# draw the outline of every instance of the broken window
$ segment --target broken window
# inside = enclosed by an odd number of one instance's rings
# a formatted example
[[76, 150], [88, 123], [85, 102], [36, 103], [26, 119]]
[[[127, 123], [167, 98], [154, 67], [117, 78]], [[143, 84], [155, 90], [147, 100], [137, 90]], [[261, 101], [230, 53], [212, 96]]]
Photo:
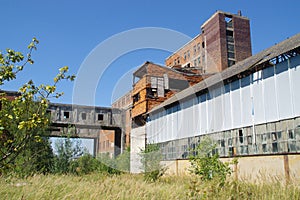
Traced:
[[103, 121], [104, 116], [102, 115], [104, 114], [98, 114], [98, 118], [97, 116], [98, 121]]
[[138, 93], [134, 95], [133, 98], [133, 103], [138, 102], [140, 99], [140, 94]]
[[70, 115], [70, 113], [66, 111], [62, 114], [64, 114], [63, 117], [65, 119], [69, 119]]
[[157, 89], [155, 88], [147, 88], [147, 98], [157, 98]]
[[229, 67], [235, 64], [235, 61], [233, 60], [228, 60], [228, 67]]
[[232, 17], [230, 16], [225, 16], [225, 21], [227, 29], [228, 28], [233, 28], [232, 19]]
[[243, 137], [243, 131], [241, 130], [239, 130], [239, 140], [240, 144], [242, 144], [244, 140]]
[[86, 113], [81, 113], [82, 120], [86, 120]]
[[277, 141], [277, 136], [276, 132], [272, 132], [272, 139], [273, 141]]
[[288, 133], [289, 139], [295, 139], [295, 135], [293, 130], [288, 130]]

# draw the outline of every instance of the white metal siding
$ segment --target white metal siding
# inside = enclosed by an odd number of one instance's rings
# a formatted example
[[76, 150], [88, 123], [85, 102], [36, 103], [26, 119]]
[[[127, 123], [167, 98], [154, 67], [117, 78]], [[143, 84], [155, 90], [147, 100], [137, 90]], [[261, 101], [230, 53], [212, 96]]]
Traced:
[[239, 80], [234, 81], [225, 86], [209, 90], [210, 93], [204, 94], [198, 97], [180, 103], [181, 109], [178, 110], [178, 106], [175, 106], [166, 112], [162, 112], [153, 116], [147, 127], [149, 137], [149, 141], [161, 142], [190, 137], [218, 131], [222, 131], [242, 127], [269, 122], [291, 118], [300, 116], [300, 57], [300, 56], [293, 58], [289, 61], [282, 62], [272, 67], [254, 73], [249, 76]]

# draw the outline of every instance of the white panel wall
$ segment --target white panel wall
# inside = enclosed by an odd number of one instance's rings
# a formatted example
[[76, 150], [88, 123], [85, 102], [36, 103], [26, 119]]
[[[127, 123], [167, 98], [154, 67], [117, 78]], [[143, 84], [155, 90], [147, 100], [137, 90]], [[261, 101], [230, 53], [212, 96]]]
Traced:
[[225, 131], [227, 128], [227, 130], [232, 128], [232, 115], [231, 111], [232, 113], [231, 102], [231, 97], [230, 84], [228, 84], [224, 86], [225, 91], [223, 92], [225, 92], [223, 96], [224, 96], [223, 101], [224, 99], [224, 127]]
[[213, 131], [214, 125], [214, 99], [212, 95], [213, 95], [213, 93], [211, 90], [210, 93], [206, 96], [208, 97], [207, 100], [207, 111], [206, 109], [207, 115], [207, 131], [209, 132]]
[[251, 89], [252, 76], [248, 76], [241, 79], [241, 106], [242, 126], [248, 126], [252, 125], [252, 110], [253, 106], [252, 99], [252, 93]]
[[[279, 117], [280, 119], [292, 117], [293, 115], [293, 111], [292, 100], [291, 96], [292, 96], [291, 92], [289, 76], [289, 71], [287, 71], [287, 63], [286, 62], [282, 62], [275, 66], [277, 85], [276, 83], [277, 90], [278, 96], [277, 94], [278, 102]], [[283, 71], [283, 69], [286, 69], [286, 70]]]
[[252, 119], [254, 118], [254, 123], [258, 124], [296, 117], [300, 116], [300, 56], [292, 58], [289, 66], [287, 62], [283, 62], [275, 66], [254, 73], [248, 77], [234, 81], [229, 84], [216, 89], [210, 90], [208, 94], [204, 94], [199, 97], [186, 101], [180, 102], [181, 110], [174, 106], [171, 112], [162, 112], [152, 117], [151, 122], [147, 122], [147, 131], [149, 131], [149, 141], [161, 142], [183, 138], [191, 137], [198, 135], [253, 125]]
[[253, 80], [252, 87], [253, 95], [254, 113], [254, 123], [256, 124], [265, 123], [265, 118], [264, 103], [263, 86], [262, 75], [262, 71], [258, 71], [253, 74]]
[[231, 83], [231, 98], [232, 104], [231, 102], [232, 107], [232, 111], [233, 127], [240, 127], [241, 125], [241, 107], [240, 90], [240, 82], [241, 81], [237, 80]]
[[295, 117], [298, 116], [300, 116], [300, 79], [300, 57], [295, 57], [290, 60], [290, 71], [292, 84], [291, 85], [293, 93], [293, 108]]
[[193, 105], [194, 109], [193, 107], [194, 113], [194, 123], [195, 121], [194, 126], [194, 136], [199, 135], [200, 131], [201, 132], [200, 128], [201, 124], [200, 117], [200, 107], [198, 103], [198, 98], [195, 98], [194, 101], [194, 107]]
[[200, 134], [204, 134], [208, 132], [207, 119], [207, 105], [206, 107], [207, 102], [206, 99], [207, 95], [205, 94], [203, 95], [201, 95], [200, 98], [201, 103], [200, 104], [200, 127], [201, 125], [200, 129], [200, 131], [201, 129]]
[[213, 113], [214, 121], [214, 125], [213, 129], [214, 131], [218, 131], [223, 130], [224, 113], [223, 98], [224, 88], [222, 87], [220, 87], [214, 90], [214, 100], [215, 98], [214, 105], [214, 115]]
[[278, 111], [277, 107], [278, 107], [276, 96], [277, 96], [275, 79], [274, 74], [274, 67], [270, 67], [265, 69], [264, 69], [262, 73], [263, 79], [262, 83], [264, 87], [263, 88], [263, 95], [265, 103], [264, 104], [265, 116], [265, 120], [268, 121], [274, 121], [278, 120]]

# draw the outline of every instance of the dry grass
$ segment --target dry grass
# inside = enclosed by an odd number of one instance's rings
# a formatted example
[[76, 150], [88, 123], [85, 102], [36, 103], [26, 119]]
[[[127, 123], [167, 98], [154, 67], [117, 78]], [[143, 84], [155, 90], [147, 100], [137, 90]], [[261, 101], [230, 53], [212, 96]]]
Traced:
[[254, 184], [239, 182], [230, 182], [221, 187], [217, 182], [203, 183], [193, 177], [180, 177], [172, 176], [164, 177], [156, 183], [146, 183], [141, 175], [131, 175], [127, 174], [116, 176], [110, 176], [98, 174], [93, 174], [84, 176], [62, 175], [38, 175], [25, 179], [18, 179], [12, 178], [8, 179], [0, 178], [0, 199], [78, 199], [99, 199], [103, 200], [108, 199], [168, 199], [176, 200], [174, 199], [278, 199], [282, 200], [287, 199], [300, 199], [300, 189], [295, 185], [284, 186], [278, 183], [258, 184]]

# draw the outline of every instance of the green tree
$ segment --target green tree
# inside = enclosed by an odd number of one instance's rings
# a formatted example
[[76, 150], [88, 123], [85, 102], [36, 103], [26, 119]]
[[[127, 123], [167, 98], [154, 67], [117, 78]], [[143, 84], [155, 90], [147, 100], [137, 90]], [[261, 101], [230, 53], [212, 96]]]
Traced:
[[[17, 157], [34, 142], [39, 143], [43, 142], [44, 131], [50, 123], [46, 112], [50, 98], [53, 97], [59, 98], [63, 93], [58, 93], [56, 88], [58, 83], [63, 80], [74, 80], [75, 76], [67, 74], [68, 70], [68, 66], [66, 66], [59, 69], [59, 73], [54, 79], [52, 85], [43, 85], [36, 86], [32, 80], [20, 87], [18, 97], [12, 100], [11, 99], [7, 99], [5, 93], [1, 92], [0, 127], [0, 173], [5, 169], [10, 168], [14, 163]], [[27, 64], [33, 64], [34, 62], [31, 56], [33, 50], [36, 50], [36, 47], [39, 42], [35, 37], [28, 46], [28, 52], [26, 58], [21, 52], [17, 52], [11, 49], [7, 49], [4, 53], [0, 52], [0, 86], [6, 82], [11, 81], [17, 78], [17, 74], [24, 69]]]
[[70, 138], [70, 134], [64, 139], [56, 141], [55, 146], [55, 150], [57, 151], [57, 155], [55, 155], [54, 162], [54, 172], [57, 173], [64, 173], [64, 174], [72, 172], [72, 167], [71, 165], [73, 160], [79, 158], [84, 153], [82, 149], [79, 141], [75, 141]]

